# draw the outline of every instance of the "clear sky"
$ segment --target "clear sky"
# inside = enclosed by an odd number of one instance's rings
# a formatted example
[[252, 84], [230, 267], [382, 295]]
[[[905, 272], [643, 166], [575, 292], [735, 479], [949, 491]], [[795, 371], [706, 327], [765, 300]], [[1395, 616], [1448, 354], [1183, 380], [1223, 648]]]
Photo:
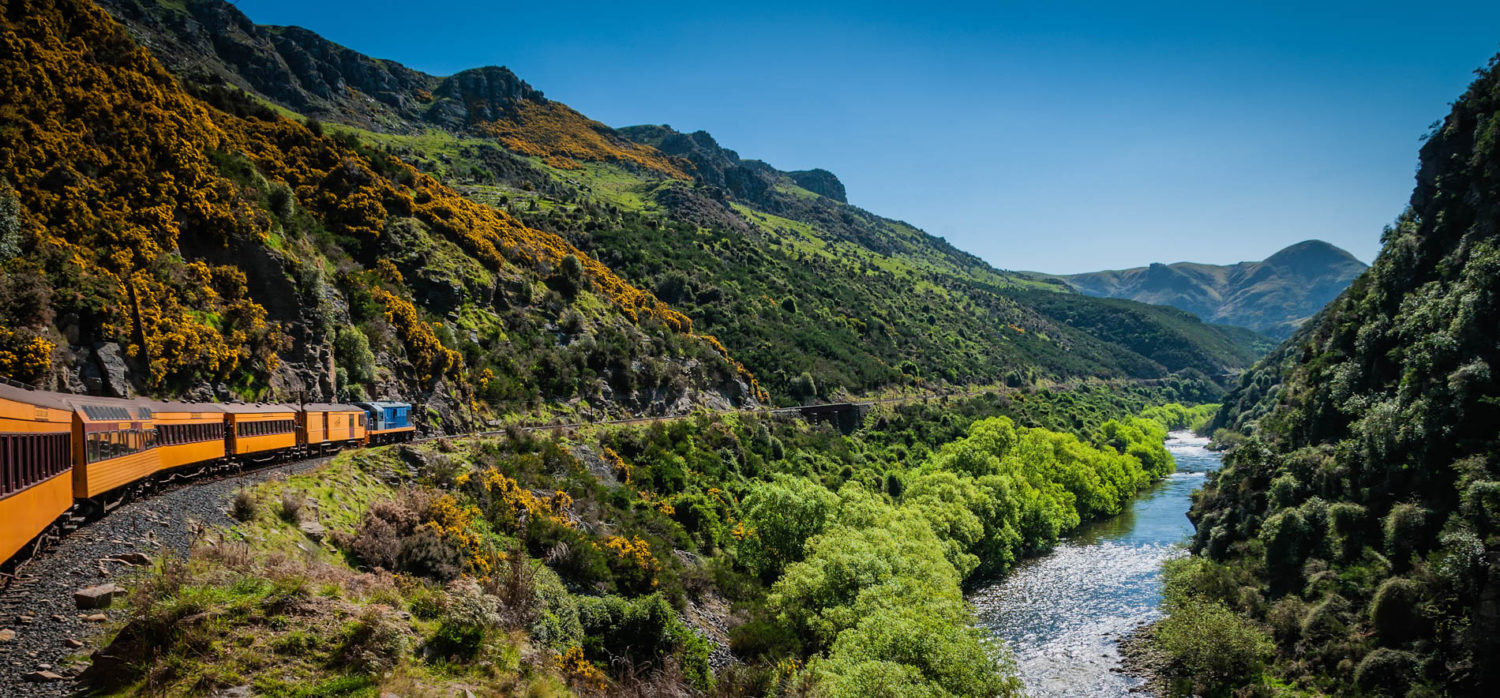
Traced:
[[1380, 230], [1400, 213], [1409, 197], [1420, 139], [1500, 46], [1500, 2], [1025, 2], [957, 3], [925, 2], [525, 2], [241, 0], [237, 5], [257, 23], [302, 25], [362, 52], [441, 75], [484, 64], [506, 65], [548, 96], [612, 126], [665, 122], [682, 131], [708, 130], [725, 146], [783, 169], [828, 168], [841, 178], [853, 204], [917, 225], [1004, 268], [1065, 273], [1178, 261], [1223, 263], [1262, 258], [1288, 244], [1313, 237], [1331, 241], [1369, 262], [1378, 250]]

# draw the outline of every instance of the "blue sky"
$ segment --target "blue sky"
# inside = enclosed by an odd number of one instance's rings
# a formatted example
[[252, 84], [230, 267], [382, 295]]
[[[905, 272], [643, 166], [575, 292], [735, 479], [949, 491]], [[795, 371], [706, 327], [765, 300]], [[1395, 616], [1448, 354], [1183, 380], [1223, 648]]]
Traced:
[[681, 130], [707, 130], [726, 146], [784, 169], [827, 168], [842, 178], [852, 203], [914, 224], [1004, 268], [1065, 273], [1178, 261], [1226, 263], [1262, 257], [1308, 237], [1329, 240], [1369, 262], [1378, 250], [1381, 229], [1402, 211], [1410, 193], [1420, 138], [1500, 46], [1500, 3], [1032, 2], [955, 3], [787, 2], [506, 3], [242, 0], [237, 5], [257, 23], [302, 25], [357, 50], [441, 75], [484, 64], [506, 65], [544, 93], [612, 126], [665, 122]]

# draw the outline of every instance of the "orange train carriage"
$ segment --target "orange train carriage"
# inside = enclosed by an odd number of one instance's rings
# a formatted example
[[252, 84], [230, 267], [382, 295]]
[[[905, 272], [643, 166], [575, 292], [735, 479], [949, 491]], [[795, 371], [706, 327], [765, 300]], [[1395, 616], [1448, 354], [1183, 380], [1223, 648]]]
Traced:
[[156, 449], [159, 455], [159, 472], [173, 471], [180, 468], [184, 469], [224, 459], [227, 454], [224, 406], [215, 404], [167, 402], [152, 404]]
[[256, 462], [269, 462], [276, 459], [284, 451], [297, 447], [297, 409], [294, 405], [252, 404], [227, 404], [222, 406], [227, 416], [226, 423], [229, 454]]
[[322, 453], [348, 446], [366, 443], [367, 435], [367, 413], [359, 406], [332, 404], [304, 404], [297, 414], [298, 441], [311, 454]]
[[68, 396], [67, 400], [73, 407], [73, 494], [76, 499], [84, 500], [99, 497], [143, 480], [160, 470], [160, 455], [155, 446], [155, 424], [150, 401], [84, 396]]
[[72, 463], [72, 408], [61, 395], [28, 391], [0, 384], [0, 561], [7, 560], [51, 528], [73, 506]]
[[72, 527], [89, 515], [100, 515], [137, 493], [176, 479], [295, 457], [330, 453], [347, 447], [410, 440], [416, 431], [407, 419], [408, 403], [386, 402], [357, 405], [317, 404], [299, 406], [283, 405], [161, 402], [61, 394], [0, 385], [0, 565], [7, 563], [30, 544], [46, 542], [60, 521]]

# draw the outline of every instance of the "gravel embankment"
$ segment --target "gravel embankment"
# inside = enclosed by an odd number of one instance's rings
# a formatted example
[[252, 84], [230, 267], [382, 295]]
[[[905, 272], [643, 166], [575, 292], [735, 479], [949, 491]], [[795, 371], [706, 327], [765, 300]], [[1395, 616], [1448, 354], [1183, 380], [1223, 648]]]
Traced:
[[[72, 594], [83, 588], [110, 583], [133, 570], [128, 564], [105, 559], [140, 552], [155, 559], [164, 549], [186, 554], [198, 531], [206, 527], [226, 527], [232, 523], [227, 514], [228, 502], [237, 488], [289, 474], [307, 472], [328, 461], [327, 457], [273, 466], [237, 475], [182, 486], [126, 505], [73, 533], [20, 569], [21, 578], [0, 594], [0, 696], [66, 696], [80, 689], [71, 677], [86, 666], [86, 657], [101, 645], [104, 629], [121, 618], [120, 602], [101, 610], [78, 610]], [[40, 683], [28, 681], [25, 676], [41, 671], [51, 672], [64, 678]]]
[[1138, 694], [1161, 696], [1170, 695], [1170, 683], [1167, 677], [1170, 660], [1154, 643], [1156, 623], [1141, 626], [1120, 640], [1119, 648], [1122, 659], [1121, 672], [1144, 679], [1146, 683], [1131, 692]]

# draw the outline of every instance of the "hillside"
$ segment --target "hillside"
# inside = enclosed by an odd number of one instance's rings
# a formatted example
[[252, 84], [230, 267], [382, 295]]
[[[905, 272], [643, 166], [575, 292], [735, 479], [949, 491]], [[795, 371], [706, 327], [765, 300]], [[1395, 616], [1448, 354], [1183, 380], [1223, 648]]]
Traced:
[[299, 28], [257, 26], [222, 2], [154, 3], [137, 0], [106, 0], [103, 4], [174, 70], [194, 84], [227, 83], [284, 112], [317, 117], [330, 131], [399, 158], [476, 201], [507, 212], [530, 228], [556, 234], [686, 314], [700, 331], [715, 336], [783, 403], [916, 385], [967, 384], [1090, 376], [1158, 378], [1187, 366], [1212, 377], [1240, 371], [1261, 351], [1253, 337], [1206, 326], [1184, 331], [1191, 319], [1167, 317], [1143, 304], [1116, 305], [1146, 341], [1119, 342], [1073, 321], [1095, 303], [1077, 294], [1044, 305], [1080, 306], [1067, 312], [1043, 311], [1024, 291], [1056, 285], [1001, 271], [911, 226], [850, 206], [837, 176], [822, 170], [785, 172], [725, 149], [706, 133], [683, 134], [663, 125], [610, 129], [550, 100], [503, 68], [483, 68], [439, 78], [356, 53]]
[[1500, 423], [1500, 388], [1492, 371], [1500, 356], [1495, 339], [1500, 279], [1500, 64], [1497, 56], [1425, 141], [1410, 207], [1383, 236], [1384, 246], [1374, 264], [1344, 295], [1243, 378], [1216, 418], [1222, 441], [1244, 440], [1226, 458], [1227, 467], [1206, 487], [1190, 515], [1198, 528], [1193, 550], [1208, 560], [1179, 575], [1188, 597], [1173, 618], [1204, 617], [1205, 604], [1224, 605], [1268, 630], [1276, 645], [1267, 679], [1248, 671], [1218, 679], [1230, 683], [1278, 682], [1314, 693], [1404, 695], [1490, 695], [1500, 688], [1500, 614], [1494, 601], [1500, 593], [1500, 481], [1495, 424]]
[[1122, 298], [1179, 308], [1210, 322], [1250, 328], [1278, 340], [1288, 338], [1292, 332], [1345, 289], [1367, 266], [1345, 251], [1325, 242], [1311, 239], [1288, 247], [1262, 261], [1222, 265], [1182, 262], [1121, 270], [1077, 274], [1058, 277], [1082, 293], [1094, 296]]
[[503, 414], [590, 409], [634, 413], [681, 413], [697, 405], [753, 404], [761, 395], [753, 378], [712, 339], [693, 334], [691, 320], [621, 278], [559, 236], [524, 225], [503, 211], [475, 203], [429, 175], [355, 140], [282, 115], [232, 90], [191, 82], [191, 93], [101, 10], [85, 2], [14, 3], [6, 14], [0, 70], [10, 95], [0, 136], [0, 170], [8, 174], [0, 198], [5, 211], [0, 289], [0, 375], [65, 390], [220, 399], [354, 399], [365, 395], [406, 397], [427, 406], [415, 416], [428, 428], [455, 428]]

